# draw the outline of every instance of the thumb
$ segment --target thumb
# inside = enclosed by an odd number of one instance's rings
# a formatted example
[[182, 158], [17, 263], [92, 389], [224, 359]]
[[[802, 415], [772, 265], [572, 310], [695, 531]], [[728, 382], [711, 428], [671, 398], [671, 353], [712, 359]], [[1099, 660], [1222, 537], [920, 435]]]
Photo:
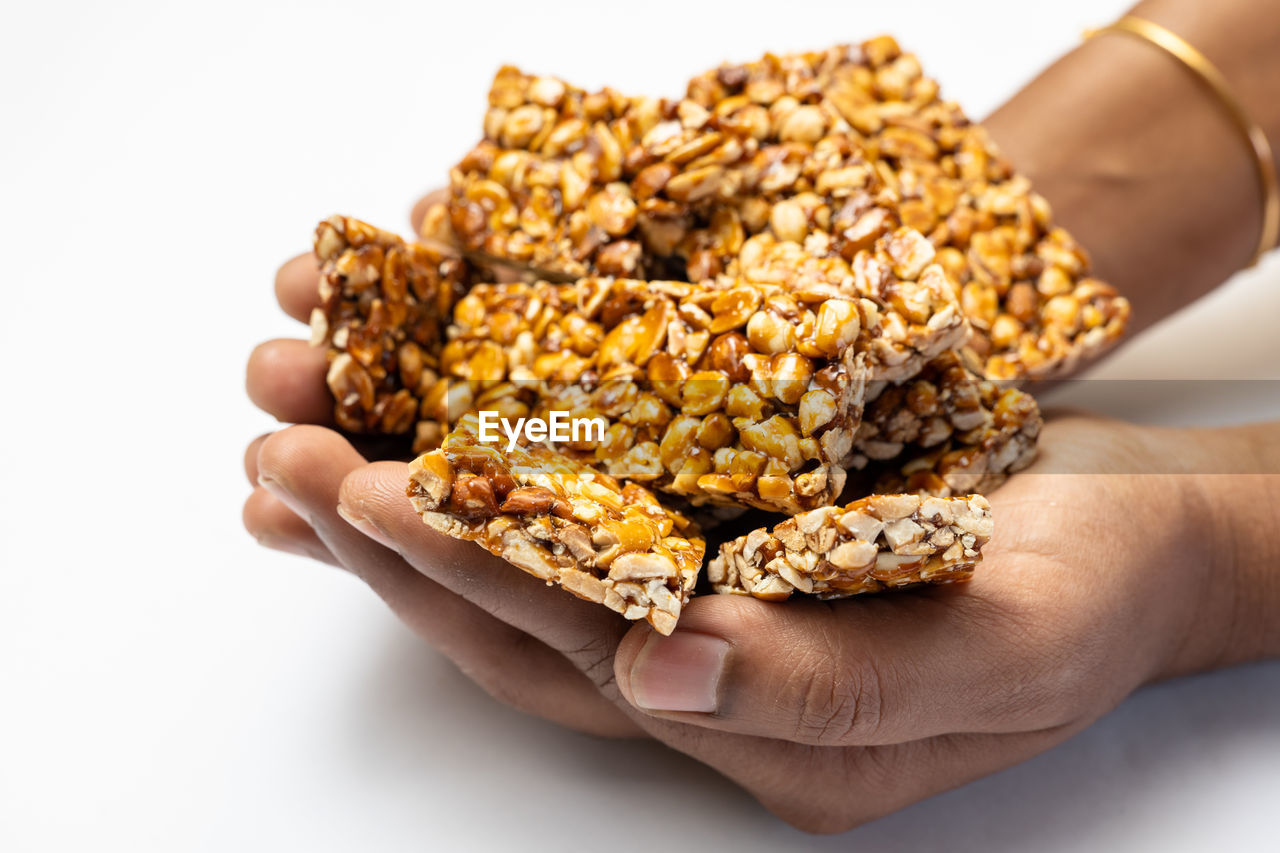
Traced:
[[[719, 730], [826, 746], [881, 745], [958, 732], [1030, 731], [1069, 721], [1056, 719], [1058, 704], [1050, 700], [1053, 667], [1037, 668], [1038, 651], [1026, 642], [1027, 632], [1005, 622], [1001, 609], [975, 605], [967, 593], [952, 588], [830, 602], [792, 600], [783, 605], [738, 596], [718, 595], [695, 598], [683, 613], [676, 631], [666, 638], [642, 626], [630, 630], [615, 656], [615, 676], [624, 699], [644, 713]], [[1047, 689], [1036, 689], [1041, 673], [1048, 677]]]

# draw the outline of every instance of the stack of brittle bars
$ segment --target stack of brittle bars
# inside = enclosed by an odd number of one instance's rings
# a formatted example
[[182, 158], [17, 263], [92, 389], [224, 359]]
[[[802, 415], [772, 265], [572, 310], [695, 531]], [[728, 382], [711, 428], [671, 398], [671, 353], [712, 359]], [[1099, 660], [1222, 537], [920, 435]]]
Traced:
[[[528, 572], [669, 634], [699, 580], [707, 547], [702, 533], [748, 508], [780, 517], [723, 543], [705, 570], [709, 590], [778, 600], [796, 593], [832, 598], [970, 576], [993, 529], [985, 493], [1031, 462], [1041, 422], [1036, 402], [1018, 385], [1070, 371], [1119, 339], [1129, 314], [1128, 302], [1090, 274], [1086, 253], [1053, 221], [1049, 206], [893, 39], [883, 36], [860, 44], [721, 67], [693, 78], [679, 101], [585, 90], [506, 67], [493, 80], [482, 140], [451, 170], [449, 200], [429, 210], [416, 243], [346, 217], [326, 219], [315, 232], [323, 302], [313, 315], [313, 343], [327, 347], [337, 423], [350, 432], [412, 436], [416, 453], [407, 494], [428, 525], [450, 536], [473, 541]], [[476, 415], [485, 410], [512, 419], [561, 413], [604, 421], [603, 440], [529, 443], [512, 450], [480, 440]]]

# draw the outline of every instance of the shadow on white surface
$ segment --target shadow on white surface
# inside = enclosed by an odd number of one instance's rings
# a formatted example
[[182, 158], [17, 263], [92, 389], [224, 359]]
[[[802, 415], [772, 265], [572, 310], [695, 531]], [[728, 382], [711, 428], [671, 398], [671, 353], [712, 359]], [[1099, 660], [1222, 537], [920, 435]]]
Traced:
[[[1095, 850], [1104, 839], [1113, 850], [1117, 839], [1131, 839], [1134, 849], [1198, 849], [1200, 840], [1224, 843], [1265, 837], [1257, 813], [1231, 814], [1231, 786], [1249, 789], [1249, 755], [1257, 755], [1256, 783], [1280, 787], [1266, 757], [1280, 740], [1280, 663], [1260, 664], [1147, 688], [1075, 739], [1020, 766], [937, 797], [841, 836], [813, 837], [791, 829], [703, 765], [648, 741], [605, 741], [575, 734], [499, 706], [443, 659], [401, 633], [369, 671], [369, 682], [351, 698], [348, 742], [334, 745], [351, 774], [399, 789], [389, 795], [405, 802], [423, 837], [468, 837], [476, 849], [490, 849], [524, 836], [530, 849], [579, 849], [599, 845], [614, 849], [844, 849], [902, 851], [934, 849], [989, 851]], [[1203, 801], [1204, 778], [1229, 764], [1234, 770], [1216, 803]], [[1182, 799], [1186, 809], [1168, 809]]]

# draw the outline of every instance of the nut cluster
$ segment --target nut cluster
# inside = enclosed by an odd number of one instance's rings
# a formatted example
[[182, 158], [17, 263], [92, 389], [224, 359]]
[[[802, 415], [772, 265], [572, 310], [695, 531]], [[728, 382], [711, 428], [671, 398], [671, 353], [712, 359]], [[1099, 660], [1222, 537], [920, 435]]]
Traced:
[[769, 600], [782, 600], [797, 592], [833, 599], [920, 583], [947, 583], [968, 579], [980, 557], [980, 550], [992, 535], [993, 525], [989, 503], [978, 494], [963, 498], [922, 497], [913, 495], [874, 495], [842, 506], [823, 507], [789, 518], [768, 530], [761, 528], [725, 543], [708, 567], [708, 576], [716, 592], [744, 594]]
[[335, 400], [335, 421], [344, 429], [357, 433], [404, 434], [420, 421], [420, 400], [437, 381], [438, 354], [443, 340], [445, 323], [453, 304], [466, 287], [467, 264], [456, 255], [428, 245], [407, 243], [397, 236], [348, 217], [334, 216], [316, 226], [314, 249], [320, 268], [320, 303], [311, 314], [312, 344], [328, 346], [329, 368], [325, 380]]
[[[713, 286], [674, 282], [587, 278], [563, 286], [549, 283], [478, 285], [459, 301], [440, 361], [440, 376], [453, 381], [427, 396], [425, 409], [443, 423], [483, 407], [516, 417], [562, 410], [576, 417], [604, 417], [609, 424], [605, 441], [593, 449], [595, 463], [611, 474], [684, 496], [694, 503], [743, 504], [786, 513], [832, 503], [841, 492], [868, 381], [878, 388], [893, 379], [908, 376], [961, 340], [966, 328], [939, 267], [904, 267], [893, 258], [899, 244], [892, 235], [860, 253], [853, 267], [838, 259], [815, 275], [776, 256], [777, 245], [764, 236], [749, 241], [739, 262], [741, 278], [720, 277]], [[894, 271], [920, 276], [917, 281], [900, 280]]]
[[[972, 329], [970, 344], [990, 378], [1040, 377], [1064, 372], [1113, 343], [1123, 331], [1130, 307], [1110, 286], [1090, 276], [1087, 254], [1053, 221], [1048, 204], [1006, 163], [980, 126], [972, 124], [890, 37], [856, 45], [727, 65], [694, 78], [680, 102], [624, 97], [610, 90], [590, 95], [551, 78], [532, 77], [506, 67], [495, 80], [484, 140], [452, 172], [451, 221], [464, 246], [553, 273], [663, 276], [679, 265], [691, 282], [709, 279], [723, 272], [750, 236], [766, 232], [819, 257], [838, 255], [847, 260], [901, 226], [924, 234], [951, 279]], [[509, 131], [515, 115], [539, 115], [537, 134]]]
[[[794, 224], [789, 236], [802, 239], [812, 225], [832, 231], [838, 239], [847, 233], [863, 241], [899, 224], [922, 232], [938, 250], [938, 259], [961, 290], [961, 304], [974, 329], [971, 346], [982, 359], [985, 374], [995, 379], [1037, 377], [1065, 372], [1116, 341], [1128, 319], [1129, 305], [1113, 288], [1090, 276], [1087, 254], [1063, 229], [1054, 225], [1048, 203], [1006, 162], [981, 126], [971, 123], [956, 103], [940, 99], [938, 83], [924, 75], [917, 57], [903, 52], [892, 38], [884, 36], [856, 45], [841, 45], [824, 51], [767, 57], [747, 64], [722, 66], [690, 81], [688, 98], [714, 113], [733, 103], [735, 109], [766, 108], [773, 122], [760, 142], [786, 144], [788, 134], [816, 140], [815, 146], [832, 137], [857, 139], [876, 176], [864, 186], [877, 204], [871, 208], [855, 186], [832, 193], [828, 174], [794, 197], [805, 216], [775, 217]], [[850, 233], [838, 220], [851, 198], [865, 209]]]
[[[720, 68], [690, 80], [685, 98], [668, 100], [583, 90], [506, 66], [494, 78], [481, 140], [451, 172], [449, 200], [428, 211], [415, 245], [354, 220], [334, 216], [316, 229], [322, 304], [313, 317], [314, 342], [328, 345], [338, 424], [355, 432], [414, 433], [416, 452], [408, 494], [428, 525], [451, 536], [476, 542], [530, 573], [668, 634], [693, 590], [706, 547], [691, 512], [710, 525], [752, 506], [789, 517], [726, 543], [707, 571], [714, 590], [779, 600], [797, 592], [833, 598], [913, 584], [966, 580], [991, 534], [990, 506], [980, 495], [1032, 461], [1041, 420], [1035, 400], [1009, 383], [1064, 372], [1111, 344], [1124, 330], [1129, 303], [1090, 275], [1087, 255], [1053, 220], [1047, 204], [890, 37]], [[521, 445], [509, 454], [478, 440], [476, 414], [489, 409], [508, 419], [564, 414], [604, 421], [604, 440]], [[517, 269], [522, 280], [495, 282], [494, 265]]]
[[645, 619], [659, 632], [669, 635], [694, 587], [706, 547], [696, 524], [658, 501], [650, 491], [634, 483], [622, 483], [599, 470], [544, 447], [522, 447], [510, 454], [478, 441], [475, 417], [464, 418], [439, 449], [421, 456], [411, 464], [408, 496], [427, 524], [453, 537], [473, 541], [529, 573], [589, 601], [604, 604], [629, 619]]
[[997, 487], [1010, 474], [1027, 467], [1034, 459], [1036, 440], [1043, 422], [1035, 398], [1005, 382], [981, 379], [965, 367], [959, 354], [948, 352], [931, 361], [912, 381], [888, 387], [867, 406], [854, 441], [855, 453], [851, 468], [896, 462], [896, 466], [881, 473], [876, 482], [877, 493], [908, 491], [941, 496], [986, 492]]

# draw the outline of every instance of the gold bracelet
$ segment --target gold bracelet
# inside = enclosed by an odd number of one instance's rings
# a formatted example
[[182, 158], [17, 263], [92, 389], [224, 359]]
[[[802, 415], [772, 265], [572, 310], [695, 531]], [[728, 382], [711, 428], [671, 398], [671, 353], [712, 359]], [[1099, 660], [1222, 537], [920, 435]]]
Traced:
[[1170, 30], [1139, 17], [1125, 16], [1110, 25], [1085, 32], [1085, 40], [1106, 32], [1127, 33], [1157, 46], [1177, 59], [1211, 90], [1245, 136], [1253, 154], [1263, 202], [1262, 228], [1258, 247], [1250, 266], [1255, 265], [1266, 252], [1275, 247], [1280, 237], [1280, 189], [1271, 147], [1261, 127], [1256, 124], [1233, 94], [1221, 72], [1197, 49]]

